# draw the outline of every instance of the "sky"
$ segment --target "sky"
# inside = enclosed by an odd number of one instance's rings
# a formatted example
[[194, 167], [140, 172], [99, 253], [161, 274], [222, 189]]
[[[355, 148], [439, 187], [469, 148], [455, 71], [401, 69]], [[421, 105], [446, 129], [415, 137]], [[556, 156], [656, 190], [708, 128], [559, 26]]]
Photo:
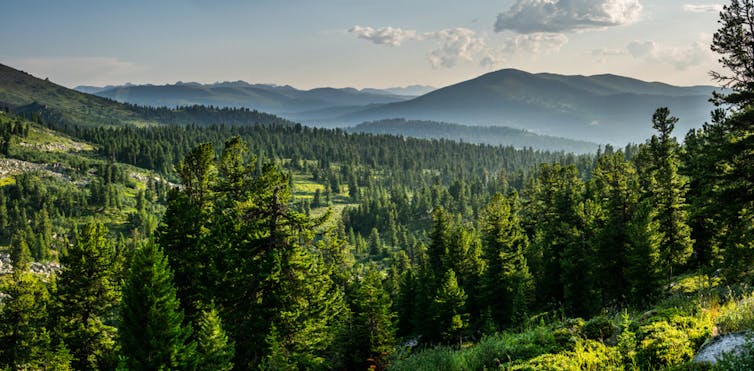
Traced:
[[587, 75], [610, 73], [680, 85], [710, 85], [709, 71], [720, 69], [709, 47], [723, 2], [684, 0], [232, 0], [130, 0], [126, 1], [80, 0], [3, 0], [0, 9], [0, 62], [66, 86], [124, 84], [235, 81], [289, 85], [299, 88], [329, 87], [383, 88], [418, 84], [442, 87], [503, 68], [514, 68], [527, 71]]

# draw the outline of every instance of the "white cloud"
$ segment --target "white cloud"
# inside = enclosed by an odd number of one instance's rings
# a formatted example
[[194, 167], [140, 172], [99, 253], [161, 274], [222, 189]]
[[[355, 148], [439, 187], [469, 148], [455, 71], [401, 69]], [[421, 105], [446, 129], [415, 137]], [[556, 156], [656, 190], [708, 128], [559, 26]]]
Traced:
[[84, 84], [97, 85], [102, 85], [116, 83], [124, 83], [131, 80], [134, 75], [147, 70], [146, 67], [112, 57], [30, 57], [26, 58], [14, 58], [6, 59], [5, 63], [41, 78], [49, 77], [52, 82], [71, 87]]
[[478, 59], [482, 64], [489, 65], [496, 63], [497, 59], [491, 49], [487, 47], [486, 43], [483, 37], [478, 36], [474, 31], [464, 28], [455, 28], [453, 29], [447, 29], [434, 32], [429, 32], [422, 34], [425, 38], [438, 40], [438, 46], [429, 53], [428, 57], [433, 67], [454, 67], [458, 62], [463, 61], [471, 62]]
[[517, 0], [515, 4], [508, 10], [498, 15], [495, 25], [495, 31], [511, 30], [517, 33], [538, 33], [542, 32], [551, 33], [573, 32], [579, 30], [599, 28], [629, 24], [638, 20], [642, 10], [642, 6], [638, 0]]
[[625, 50], [610, 48], [598, 48], [592, 50], [592, 55], [595, 56], [605, 57], [610, 56], [618, 56], [625, 55], [626, 51]]
[[634, 41], [628, 44], [626, 50], [635, 58], [644, 60], [651, 63], [666, 64], [672, 65], [676, 70], [681, 71], [694, 67], [710, 63], [715, 60], [715, 55], [710, 51], [709, 47], [711, 35], [700, 35], [698, 40], [685, 47], [666, 46], [653, 41], [646, 40], [642, 41]]
[[723, 11], [723, 5], [719, 4], [702, 4], [698, 5], [688, 4], [683, 5], [683, 9], [685, 12], [700, 13], [705, 13], [710, 12], [717, 13]]
[[422, 33], [412, 30], [406, 30], [399, 28], [388, 27], [377, 29], [370, 27], [354, 26], [348, 31], [357, 37], [380, 45], [401, 46], [404, 41], [412, 41], [435, 42], [435, 46], [427, 53], [428, 60], [434, 68], [451, 68], [463, 63], [475, 63], [486, 68], [497, 68], [506, 60], [505, 56], [520, 54], [546, 54], [557, 51], [568, 42], [567, 35], [560, 33], [548, 33], [544, 32], [512, 35], [496, 46], [491, 46], [485, 36], [466, 28], [454, 28]]
[[529, 34], [522, 34], [516, 35], [509, 39], [506, 45], [505, 50], [510, 53], [523, 52], [533, 54], [545, 54], [559, 51], [563, 45], [567, 44], [568, 40], [566, 35], [561, 33], [533, 33]]
[[380, 45], [395, 46], [400, 46], [404, 40], [415, 40], [418, 38], [416, 30], [404, 30], [399, 28], [385, 27], [377, 29], [356, 25], [347, 31], [359, 38], [364, 39]]
[[418, 33], [417, 31], [391, 27], [385, 27], [377, 29], [370, 27], [364, 27], [356, 25], [347, 31], [361, 39], [367, 40], [380, 45], [401, 46], [404, 41], [436, 41], [435, 47], [428, 52], [428, 58], [433, 67], [437, 68], [441, 67], [450, 68], [455, 66], [462, 62], [476, 63], [484, 67], [497, 67], [502, 61], [501, 53], [488, 46], [484, 36], [478, 35], [475, 31], [465, 28], [455, 28], [423, 33]]

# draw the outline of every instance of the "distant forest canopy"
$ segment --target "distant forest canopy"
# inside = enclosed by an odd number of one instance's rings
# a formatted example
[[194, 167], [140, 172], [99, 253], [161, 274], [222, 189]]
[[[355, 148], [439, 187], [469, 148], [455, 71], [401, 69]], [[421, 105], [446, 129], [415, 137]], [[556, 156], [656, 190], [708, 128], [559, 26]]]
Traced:
[[[14, 115], [7, 107], [0, 115], [0, 245], [4, 253], [0, 286], [0, 365], [10, 369], [172, 369], [191, 370], [399, 368], [432, 348], [446, 353], [468, 349], [493, 356], [478, 368], [540, 369], [591, 358], [592, 368], [635, 369], [686, 367], [693, 353], [709, 338], [732, 293], [706, 298], [686, 314], [687, 294], [666, 299], [678, 305], [652, 310], [682, 274], [741, 288], [751, 283], [754, 254], [754, 57], [751, 49], [754, 2], [733, 0], [724, 10], [712, 45], [727, 70], [713, 76], [732, 90], [711, 97], [719, 107], [703, 127], [686, 133], [683, 145], [675, 138], [678, 120], [668, 108], [657, 108], [645, 124], [655, 132], [646, 142], [619, 149], [608, 146], [586, 155], [310, 128], [256, 112], [197, 107], [155, 111], [93, 99], [93, 122], [81, 123], [86, 111], [71, 101], [89, 96], [39, 91], [42, 108]], [[253, 116], [258, 126], [209, 125], [223, 115]], [[522, 330], [519, 342], [497, 344], [495, 348], [471, 348]], [[183, 125], [145, 125], [163, 113], [167, 121], [184, 117], [200, 121]], [[743, 369], [754, 353], [752, 344], [732, 363]], [[619, 334], [606, 314], [625, 312]], [[121, 117], [128, 121], [100, 123], [104, 117]], [[54, 107], [58, 115], [45, 115], [44, 107]], [[15, 100], [0, 106], [21, 108]]]
[[348, 132], [396, 135], [416, 138], [457, 140], [469, 143], [510, 146], [521, 148], [529, 147], [541, 150], [560, 151], [583, 154], [594, 153], [598, 150], [598, 144], [585, 141], [540, 135], [521, 129], [499, 126], [470, 126], [441, 122], [398, 119], [387, 119], [376, 121], [364, 122], [352, 128], [347, 128]]

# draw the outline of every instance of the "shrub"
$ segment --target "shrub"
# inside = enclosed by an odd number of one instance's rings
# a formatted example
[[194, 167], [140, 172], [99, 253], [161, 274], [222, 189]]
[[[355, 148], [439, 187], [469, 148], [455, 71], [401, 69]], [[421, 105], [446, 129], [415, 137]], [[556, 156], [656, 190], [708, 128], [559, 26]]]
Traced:
[[683, 331], [672, 326], [666, 321], [658, 321], [641, 327], [639, 331], [643, 334], [643, 338], [639, 345], [639, 349], [637, 357], [642, 368], [653, 368], [668, 367], [680, 364], [689, 360], [693, 357], [694, 350], [687, 334]]
[[721, 313], [718, 319], [718, 328], [721, 334], [750, 330], [754, 330], [754, 295], [751, 294], [743, 296], [739, 301], [732, 301], [724, 305], [721, 309]]
[[582, 329], [584, 325], [584, 320], [580, 318], [573, 319], [568, 319], [565, 321], [553, 331], [553, 336], [559, 350], [572, 350], [577, 343], [581, 340], [582, 335]]
[[596, 340], [603, 340], [612, 337], [614, 333], [614, 328], [612, 323], [608, 317], [604, 316], [598, 316], [591, 319], [584, 324], [582, 331], [584, 335], [587, 339]]
[[557, 354], [544, 354], [526, 361], [521, 361], [506, 365], [508, 370], [526, 371], [535, 370], [622, 370], [621, 356], [618, 351], [614, 348], [606, 346], [600, 342], [589, 340], [585, 340], [577, 343], [573, 351], [569, 351]]

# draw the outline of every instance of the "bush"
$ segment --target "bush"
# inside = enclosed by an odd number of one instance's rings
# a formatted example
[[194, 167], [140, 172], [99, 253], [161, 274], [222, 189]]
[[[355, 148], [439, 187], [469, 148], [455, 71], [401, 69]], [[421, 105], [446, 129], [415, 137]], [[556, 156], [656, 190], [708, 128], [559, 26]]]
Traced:
[[568, 319], [565, 321], [553, 331], [553, 336], [555, 341], [558, 346], [559, 350], [572, 350], [576, 344], [580, 341], [582, 336], [583, 336], [582, 329], [584, 325], [584, 320], [580, 318]]
[[545, 354], [531, 359], [527, 361], [521, 361], [506, 365], [508, 370], [533, 370], [622, 370], [623, 366], [621, 360], [621, 356], [618, 351], [614, 348], [606, 346], [600, 342], [589, 340], [585, 340], [577, 343], [573, 351], [569, 351], [557, 354]]
[[721, 309], [721, 313], [718, 319], [718, 328], [721, 334], [744, 331], [754, 330], [754, 295], [750, 294], [743, 296], [739, 301], [732, 301], [724, 305]]
[[637, 357], [642, 368], [655, 368], [668, 367], [680, 364], [689, 360], [693, 357], [694, 350], [687, 334], [683, 331], [672, 326], [666, 321], [658, 321], [648, 325], [642, 326], [639, 331], [643, 334], [643, 338], [639, 345], [639, 349]]
[[597, 340], [602, 340], [607, 339], [613, 336], [614, 332], [614, 328], [612, 323], [608, 317], [604, 316], [598, 316], [591, 319], [584, 324], [582, 331], [586, 339]]

